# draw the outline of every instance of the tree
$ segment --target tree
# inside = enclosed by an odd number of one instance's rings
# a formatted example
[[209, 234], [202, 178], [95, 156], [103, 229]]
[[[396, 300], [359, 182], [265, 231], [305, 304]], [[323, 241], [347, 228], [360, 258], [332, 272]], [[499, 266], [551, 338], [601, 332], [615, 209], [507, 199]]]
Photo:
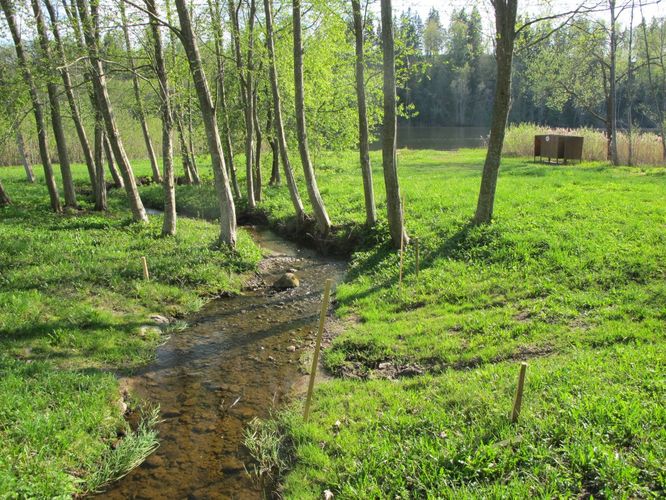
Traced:
[[11, 200], [5, 190], [1, 181], [0, 182], [0, 207], [4, 207], [9, 205], [11, 204]]
[[59, 68], [71, 114], [72, 119], [74, 123], [87, 167], [90, 181], [92, 186], [96, 186], [96, 169], [93, 155], [81, 117], [74, 92], [74, 88], [66, 59], [65, 52], [58, 26], [58, 16], [50, 0], [43, 0], [50, 18], [52, 34], [55, 42], [58, 56], [57, 60]]
[[423, 44], [426, 56], [432, 57], [439, 54], [443, 48], [444, 36], [440, 20], [439, 12], [434, 7], [431, 8], [426, 21], [423, 34]]
[[382, 150], [383, 168], [386, 192], [388, 219], [391, 236], [394, 247], [399, 248], [409, 241], [404, 224], [404, 217], [397, 170], [397, 144], [396, 140], [397, 132], [396, 98], [395, 51], [394, 44], [393, 17], [391, 0], [381, 0], [381, 15], [384, 82], [383, 86], [384, 102], [384, 114], [382, 136]]
[[130, 206], [134, 220], [138, 222], [147, 222], [148, 218], [138, 191], [135, 178], [118, 130], [108, 92], [105, 73], [100, 56], [98, 34], [98, 11], [97, 0], [93, 0], [92, 4], [88, 4], [88, 0], [76, 0], [84, 38], [88, 51], [91, 70], [91, 76], [96, 99], [96, 104], [104, 120], [107, 136], [113, 155], [119, 166]]
[[352, 0], [356, 57], [355, 61], [359, 138], [359, 152], [363, 182], [366, 217], [366, 225], [371, 226], [375, 225], [377, 221], [372, 174], [369, 151], [369, 137], [365, 87], [364, 35], [363, 35], [364, 28], [361, 10], [360, 0]]
[[497, 71], [495, 93], [492, 111], [490, 134], [488, 141], [488, 145], [474, 221], [477, 224], [490, 223], [493, 214], [494, 202], [502, 152], [508, 115], [511, 103], [511, 83], [512, 63], [516, 33], [517, 0], [491, 0], [495, 13], [495, 50]]
[[236, 65], [240, 82], [241, 102], [244, 111], [245, 129], [246, 182], [247, 199], [248, 209], [253, 210], [256, 206], [253, 169], [254, 165], [254, 113], [253, 61], [254, 37], [255, 0], [250, 0], [250, 10], [248, 19], [247, 61], [244, 61], [241, 49], [241, 37], [239, 21], [239, 12], [242, 4], [240, 0], [236, 6], [233, 0], [229, 0], [229, 11], [232, 23], [232, 36], [234, 45]]
[[12, 36], [19, 65], [22, 71], [24, 81], [29, 90], [34, 115], [37, 128], [40, 155], [43, 167], [52, 210], [57, 213], [62, 211], [57, 187], [50, 158], [48, 144], [48, 139], [46, 133], [46, 126], [43, 114], [43, 110], [31, 71], [26, 57], [21, 38], [16, 22], [14, 10], [10, 0], [0, 0], [0, 5], [6, 18], [8, 26]]
[[122, 29], [124, 37], [126, 52], [127, 65], [131, 75], [136, 108], [136, 113], [140, 123], [149, 160], [151, 165], [153, 180], [158, 183], [162, 182], [158, 164], [147, 124], [140, 87], [133, 55], [125, 6], [125, 0], [120, 0], [119, 4]]
[[15, 132], [15, 136], [17, 147], [18, 152], [25, 170], [27, 180], [30, 184], [35, 182], [35, 176], [29, 158], [28, 159], [25, 143], [20, 127], [20, 124], [17, 119], [14, 124]]
[[41, 50], [41, 58], [39, 63], [43, 70], [47, 71], [47, 90], [51, 119], [52, 128], [55, 136], [62, 179], [64, 190], [65, 206], [73, 208], [77, 207], [77, 202], [69, 158], [66, 138], [63, 127], [57, 87], [50, 74], [51, 64], [51, 57], [48, 37], [45, 24], [39, 2], [38, 0], [31, 0], [32, 9], [34, 14], [37, 27], [38, 39]]
[[220, 211], [220, 242], [234, 249], [236, 242], [236, 218], [235, 207], [228, 179], [212, 98], [201, 58], [197, 41], [192, 30], [190, 15], [184, 0], [176, 0], [175, 3], [180, 23], [180, 29], [176, 32], [185, 49], [195, 89], [197, 93], [211, 159]]
[[306, 185], [318, 228], [324, 234], [328, 234], [331, 228], [331, 223], [323, 201], [318, 188], [313, 165], [310, 157], [307, 134], [305, 112], [305, 104], [303, 74], [303, 55], [301, 9], [301, 0], [292, 0], [293, 22], [293, 32], [294, 77], [296, 120], [298, 143]]
[[271, 0], [264, 0], [264, 6], [266, 30], [266, 40], [269, 62], [269, 75], [273, 100], [273, 108], [276, 138], [279, 149], [279, 153], [292, 203], [295, 211], [297, 220], [301, 223], [305, 220], [305, 213], [289, 158], [288, 149], [284, 126], [278, 76], [276, 62], [272, 9]]
[[150, 14], [150, 24], [154, 49], [154, 56], [155, 72], [158, 77], [160, 102], [162, 114], [162, 143], [163, 165], [164, 211], [164, 217], [162, 229], [162, 235], [174, 235], [176, 231], [176, 207], [173, 156], [173, 142], [172, 138], [173, 120], [170, 91], [163, 49], [162, 39], [155, 0], [144, 0], [147, 9]]
[[653, 22], [648, 31], [641, 4], [639, 4], [642, 18], [641, 27], [644, 48], [643, 61], [646, 70], [649, 93], [654, 105], [647, 107], [647, 114], [659, 129], [662, 146], [662, 158], [666, 161], [666, 134], [665, 125], [666, 113], [664, 109], [664, 97], [666, 97], [666, 66], [664, 62], [664, 55], [666, 51], [666, 25], [663, 20]]

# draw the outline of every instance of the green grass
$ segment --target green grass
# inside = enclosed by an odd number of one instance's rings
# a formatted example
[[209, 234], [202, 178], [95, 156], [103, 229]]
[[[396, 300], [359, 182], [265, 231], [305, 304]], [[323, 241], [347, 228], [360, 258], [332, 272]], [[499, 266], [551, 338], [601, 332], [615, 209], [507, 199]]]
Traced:
[[[522, 158], [504, 159], [498, 187], [494, 223], [482, 228], [469, 226], [478, 191], [483, 154], [479, 149], [454, 152], [399, 151], [401, 185], [407, 199], [406, 218], [409, 235], [420, 238], [421, 275], [414, 275], [414, 245], [406, 249], [404, 286], [398, 286], [398, 253], [390, 248], [384, 219], [373, 232], [357, 229], [364, 219], [360, 173], [355, 152], [318, 155], [316, 166], [323, 197], [341, 239], [353, 228], [363, 235], [345, 281], [337, 288], [337, 313], [351, 325], [324, 353], [324, 363], [335, 378], [316, 387], [310, 423], [303, 424], [299, 401], [268, 422], [252, 424], [246, 443], [258, 459], [258, 470], [276, 473], [286, 498], [320, 498], [326, 489], [339, 498], [553, 497], [660, 497], [666, 486], [665, 344], [666, 306], [666, 174], [662, 168], [613, 168], [601, 162], [561, 167], [533, 164]], [[204, 164], [204, 187], [178, 186], [179, 209], [215, 218], [217, 209], [208, 169]], [[261, 208], [277, 227], [292, 216], [286, 187], [267, 188]], [[529, 361], [523, 410], [516, 426], [508, 422], [520, 360]], [[379, 154], [372, 153], [378, 209], [383, 218], [386, 211]], [[159, 207], [162, 195], [157, 185], [141, 188], [147, 204]], [[144, 249], [126, 260], [136, 285], [142, 285], [138, 260]], [[130, 231], [129, 242], [143, 241], [124, 217], [117, 232]], [[132, 295], [132, 314], [153, 309]], [[14, 195], [19, 185], [13, 180], [6, 187]], [[138, 165], [137, 174], [147, 174], [146, 163]], [[211, 242], [216, 228], [207, 225]], [[172, 286], [166, 272], [164, 287]]]
[[[373, 235], [378, 244], [359, 249], [353, 256], [347, 280], [337, 288], [338, 315], [355, 321], [324, 353], [324, 363], [338, 378], [317, 387], [311, 423], [303, 426], [298, 405], [269, 425], [282, 429], [283, 441], [265, 440], [293, 462], [282, 481], [287, 498], [318, 498], [328, 488], [339, 498], [501, 496], [658, 496], [664, 494], [666, 451], [664, 402], [664, 330], [666, 326], [666, 174], [662, 168], [613, 168], [601, 162], [561, 167], [532, 164], [521, 158], [504, 159], [498, 187], [494, 223], [485, 227], [469, 226], [479, 187], [482, 150], [457, 152], [401, 151], [399, 155], [401, 185], [407, 199], [406, 222], [410, 236], [419, 238], [422, 258], [419, 278], [414, 273], [414, 245], [406, 249], [406, 276], [402, 290], [398, 284], [398, 254], [389, 248], [384, 222]], [[317, 164], [320, 185], [334, 224], [360, 223], [364, 220], [361, 184], [355, 152], [321, 157]], [[507, 423], [520, 360], [528, 360], [527, 391], [522, 419], [516, 427]], [[290, 216], [290, 207], [284, 189], [273, 189], [263, 206], [276, 221]], [[381, 171], [374, 168], [379, 212], [385, 213]], [[416, 372], [424, 375], [396, 381], [389, 378]], [[259, 457], [271, 457], [271, 451], [255, 451]]]
[[[226, 291], [237, 291], [242, 283], [242, 274], [253, 269], [261, 254], [247, 234], [241, 230], [236, 254], [215, 247], [218, 228], [208, 222], [179, 218], [177, 237], [160, 238], [161, 216], [152, 216], [149, 225], [133, 225], [121, 192], [112, 192], [108, 214], [95, 213], [84, 195], [79, 196], [83, 210], [62, 215], [51, 214], [42, 178], [34, 185], [26, 184], [19, 168], [1, 168], [0, 175], [15, 204], [0, 210], [0, 417], [0, 497], [39, 497], [66, 496], [95, 490], [137, 465], [157, 445], [153, 414], [149, 412], [140, 428], [131, 430], [121, 414], [119, 388], [113, 372], [130, 370], [152, 359], [156, 346], [185, 324], [180, 319], [160, 333], [148, 316], [155, 313], [178, 319], [200, 308], [207, 299]], [[75, 169], [77, 185], [85, 189], [86, 168], [79, 166]], [[148, 282], [143, 279], [140, 256], [147, 256], [151, 277]]]

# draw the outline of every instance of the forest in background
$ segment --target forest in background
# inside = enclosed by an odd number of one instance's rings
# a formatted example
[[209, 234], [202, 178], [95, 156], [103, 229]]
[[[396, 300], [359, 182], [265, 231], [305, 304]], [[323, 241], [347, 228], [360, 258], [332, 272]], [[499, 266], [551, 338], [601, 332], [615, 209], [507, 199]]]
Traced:
[[[445, 25], [434, 8], [424, 20], [411, 8], [395, 16], [396, 52], [398, 71], [399, 124], [419, 126], [489, 126], [496, 74], [492, 28], [475, 7], [454, 11]], [[508, 121], [513, 124], [527, 123], [564, 128], [590, 127], [604, 130], [608, 121], [609, 81], [610, 63], [608, 21], [599, 13], [578, 16], [562, 27], [557, 19], [532, 25], [517, 38], [513, 69], [512, 105]], [[350, 7], [334, 1], [304, 30], [308, 41], [306, 80], [306, 112], [313, 126], [311, 142], [315, 149], [351, 149], [355, 142], [354, 90], [352, 85], [353, 31]], [[660, 132], [666, 98], [666, 23], [664, 18], [645, 18], [637, 3], [632, 21], [633, 29], [618, 24], [617, 51], [617, 123], [625, 131], [630, 124], [643, 130]], [[100, 4], [102, 48], [109, 79], [109, 88], [124, 136], [125, 146], [131, 158], [146, 158], [136, 102], [132, 97], [132, 75], [123, 61], [127, 54], [123, 34], [113, 17], [113, 4]], [[0, 112], [0, 164], [16, 164], [20, 161], [13, 133], [18, 117], [29, 152], [36, 159], [36, 139], [24, 89], [15, 88], [19, 78], [13, 48], [6, 37], [0, 51], [2, 98], [7, 104]], [[147, 124], [156, 148], [160, 148], [159, 100], [149, 79], [151, 59], [145, 27], [129, 8], [129, 28]], [[367, 87], [371, 133], [378, 134], [381, 117], [381, 27], [375, 11], [366, 9], [365, 27], [368, 74]], [[188, 80], [181, 47], [175, 46], [174, 68], [170, 70], [179, 80], [178, 94], [184, 108], [185, 134], [192, 133], [192, 147], [198, 154], [205, 151], [205, 138], [201, 120], [195, 115], [189, 129], [194, 90]], [[242, 148], [244, 124], [236, 73], [227, 69], [226, 75], [230, 126], [239, 132], [231, 139]], [[277, 59], [283, 73], [292, 70], [288, 59], [291, 36], [287, 10], [278, 7], [275, 14]], [[211, 27], [207, 23], [205, 6], [199, 6], [192, 14], [207, 66], [214, 66]], [[258, 123], [267, 121], [267, 81], [257, 96], [263, 116]], [[293, 106], [293, 90], [286, 84], [281, 89], [286, 107]], [[84, 159], [75, 139], [67, 145], [76, 162]], [[92, 110], [81, 99], [79, 104], [84, 120], [92, 122]], [[67, 31], [63, 34], [69, 59], [77, 57]], [[230, 40], [224, 40], [225, 59], [235, 58]], [[255, 56], [260, 60], [265, 57], [264, 41], [258, 41]], [[75, 138], [74, 126], [65, 112], [67, 134]], [[294, 125], [285, 127], [290, 141], [295, 143]], [[80, 82], [84, 79], [73, 61], [71, 71]], [[29, 12], [25, 12], [24, 30], [30, 34]], [[265, 61], [257, 64], [257, 73], [265, 72]], [[38, 76], [45, 81], [48, 71]], [[284, 119], [293, 120], [288, 112]]]

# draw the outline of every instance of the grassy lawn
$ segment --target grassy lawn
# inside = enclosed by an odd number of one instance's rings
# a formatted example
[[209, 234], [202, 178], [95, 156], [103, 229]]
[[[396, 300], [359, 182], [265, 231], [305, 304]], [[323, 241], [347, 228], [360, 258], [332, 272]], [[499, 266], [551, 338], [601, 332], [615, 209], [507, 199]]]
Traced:
[[[384, 223], [366, 239], [377, 242], [354, 253], [346, 282], [337, 289], [338, 314], [355, 322], [324, 354], [324, 364], [337, 377], [317, 388], [311, 423], [303, 425], [299, 405], [258, 426], [248, 444], [271, 465], [277, 462], [286, 498], [320, 498], [327, 488], [338, 498], [501, 496], [661, 496], [666, 484], [665, 344], [666, 306], [666, 173], [663, 169], [613, 168], [599, 162], [561, 167], [531, 164], [524, 159], [507, 158], [503, 163], [497, 195], [495, 223], [481, 229], [469, 226], [478, 191], [483, 152], [400, 151], [401, 184], [407, 200], [406, 218], [409, 235], [419, 238], [422, 258], [419, 277], [414, 273], [414, 245], [406, 249], [406, 276], [402, 289], [398, 284], [398, 253], [389, 249]], [[335, 225], [363, 222], [363, 199], [356, 153], [319, 156], [316, 163], [322, 193]], [[275, 224], [291, 216], [285, 188], [269, 188], [262, 206]], [[523, 410], [517, 426], [508, 422], [520, 360], [529, 361]], [[180, 201], [203, 213], [212, 208], [210, 190], [182, 187]], [[379, 155], [373, 154], [379, 211], [385, 213]], [[159, 194], [155, 187], [145, 189], [148, 199]]]
[[[93, 491], [138, 463], [156, 446], [156, 436], [150, 425], [153, 413], [147, 412], [145, 425], [130, 430], [123, 417], [118, 384], [113, 372], [129, 370], [150, 360], [158, 344], [185, 325], [179, 318], [201, 307], [207, 297], [239, 289], [242, 273], [251, 269], [261, 256], [249, 236], [241, 232], [236, 256], [213, 247], [218, 228], [211, 223], [180, 218], [177, 237], [160, 239], [161, 217], [152, 215], [149, 225], [133, 225], [121, 192], [112, 193], [109, 214], [95, 214], [85, 196], [79, 196], [83, 211], [61, 215], [50, 214], [43, 178], [38, 175], [37, 185], [26, 184], [19, 168], [1, 168], [0, 177], [15, 204], [0, 210], [0, 497], [55, 497]], [[149, 319], [151, 314], [165, 315], [175, 319], [163, 332]], [[147, 256], [151, 274], [150, 282], [143, 280], [140, 256]], [[87, 173], [82, 166], [75, 168], [77, 184], [84, 188]]]
[[[398, 284], [398, 254], [389, 247], [385, 221], [374, 232], [357, 229], [364, 219], [361, 180], [356, 152], [324, 154], [315, 159], [320, 187], [340, 239], [353, 229], [363, 235], [346, 280], [337, 290], [337, 314], [353, 325], [324, 352], [323, 363], [335, 377], [317, 387], [310, 423], [302, 423], [300, 402], [251, 429], [248, 444], [266, 467], [277, 473], [286, 498], [321, 498], [326, 489], [339, 498], [523, 497], [528, 496], [660, 497], [666, 486], [666, 395], [664, 331], [666, 324], [666, 172], [661, 168], [613, 168], [600, 162], [561, 167], [533, 164], [522, 158], [505, 158], [500, 175], [494, 223], [481, 229], [469, 226], [478, 191], [483, 151], [399, 151], [400, 172], [409, 234], [419, 239], [421, 264], [416, 276], [414, 244], [405, 251], [405, 282]], [[0, 340], [2, 344], [0, 406], [0, 492], [13, 491], [21, 474], [59, 478], [65, 486], [56, 491], [57, 479], [31, 482], [35, 492], [82, 491], [93, 482], [90, 472], [118, 462], [108, 447], [120, 419], [114, 378], [96, 368], [134, 366], [148, 358], [159, 338], [138, 333], [152, 311], [177, 316], [199, 307], [203, 296], [239, 286], [227, 273], [248, 269], [259, 256], [245, 236], [240, 239], [240, 255], [233, 258], [210, 248], [218, 228], [206, 223], [181, 219], [177, 239], [160, 240], [157, 216], [145, 229], [131, 224], [120, 193], [114, 194], [112, 215], [83, 214], [58, 217], [48, 214], [45, 188], [25, 185], [17, 168], [0, 172], [16, 206], [0, 211]], [[208, 168], [203, 168], [204, 186], [178, 186], [179, 210], [214, 217], [217, 211]], [[277, 226], [292, 217], [286, 187], [267, 187], [261, 208]], [[522, 414], [515, 426], [509, 420], [520, 360], [529, 362]], [[378, 211], [385, 214], [380, 156], [373, 152]], [[153, 185], [140, 188], [147, 205], [161, 206], [161, 187]], [[147, 254], [155, 281], [142, 281], [139, 256]], [[137, 164], [137, 174], [148, 174], [146, 162]], [[96, 409], [66, 412], [63, 408]]]

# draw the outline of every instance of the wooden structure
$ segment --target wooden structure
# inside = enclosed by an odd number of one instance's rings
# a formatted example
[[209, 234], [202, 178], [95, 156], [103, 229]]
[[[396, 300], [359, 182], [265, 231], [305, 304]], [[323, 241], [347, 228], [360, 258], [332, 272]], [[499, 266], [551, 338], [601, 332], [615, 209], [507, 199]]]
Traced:
[[565, 163], [569, 160], [576, 160], [580, 162], [582, 159], [583, 141], [583, 137], [579, 136], [570, 136], [551, 134], [546, 135], [535, 135], [534, 142], [534, 162], [538, 156], [541, 161], [547, 157], [549, 164], [554, 159], [557, 165], [561, 159]]

